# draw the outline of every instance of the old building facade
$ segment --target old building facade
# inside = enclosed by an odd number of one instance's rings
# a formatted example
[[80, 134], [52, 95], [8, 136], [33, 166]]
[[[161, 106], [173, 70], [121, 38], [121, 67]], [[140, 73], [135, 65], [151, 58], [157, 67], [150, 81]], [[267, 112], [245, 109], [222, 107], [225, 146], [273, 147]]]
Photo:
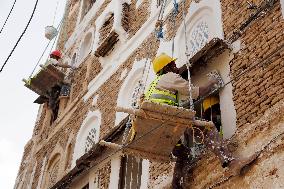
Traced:
[[[215, 156], [210, 152], [198, 162], [195, 168], [184, 177], [183, 184], [185, 188], [284, 188], [284, 37], [283, 33], [284, 25], [283, 17], [284, 0], [258, 0], [250, 1], [253, 6], [245, 1], [213, 0], [179, 0], [175, 1], [139, 0], [69, 0], [66, 5], [66, 12], [57, 47], [64, 53], [64, 62], [78, 68], [74, 71], [62, 70], [72, 78], [70, 96], [60, 99], [57, 119], [52, 121], [51, 112], [46, 102], [40, 106], [32, 138], [26, 145], [15, 185], [16, 189], [37, 188], [72, 188], [76, 189], [99, 188], [170, 188], [173, 172], [174, 162], [162, 162], [133, 155], [125, 155], [119, 151], [100, 145], [99, 140], [119, 141], [124, 133], [127, 114], [116, 112], [115, 106], [131, 107], [140, 80], [144, 87], [149, 84], [155, 75], [151, 68], [151, 61], [163, 51], [178, 58], [177, 63], [178, 67], [183, 67], [189, 58], [193, 64], [192, 81], [195, 85], [202, 85], [207, 79], [206, 74], [215, 69], [219, 71], [226, 85], [219, 93], [224, 138], [228, 140], [231, 151], [235, 154], [246, 156], [259, 152], [257, 159], [248, 166], [242, 175], [228, 178], [224, 177], [224, 170]], [[157, 39], [157, 20], [163, 14], [163, 38]], [[174, 2], [178, 2], [178, 12], [174, 13], [175, 9]]]

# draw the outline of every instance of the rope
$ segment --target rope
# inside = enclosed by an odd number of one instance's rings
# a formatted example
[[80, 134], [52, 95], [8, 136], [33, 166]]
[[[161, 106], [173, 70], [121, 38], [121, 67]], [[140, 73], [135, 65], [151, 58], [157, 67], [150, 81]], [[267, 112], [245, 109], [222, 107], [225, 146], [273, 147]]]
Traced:
[[[37, 62], [30, 75], [29, 78], [31, 78], [36, 68], [39, 64], [42, 58], [49, 46], [51, 42], [52, 41], [49, 41], [40, 57]], [[62, 23], [62, 19], [61, 21], [57, 27], [57, 30], [61, 27]], [[54, 40], [53, 46], [55, 42], [57, 37], [58, 37], [58, 33], [56, 37]]]
[[[192, 131], [193, 139], [193, 143], [198, 144], [196, 145], [203, 144], [204, 144], [204, 138], [205, 140], [204, 132], [199, 128], [195, 126], [192, 126]], [[195, 129], [199, 130], [202, 136], [202, 139], [200, 143], [196, 142], [195, 137]]]
[[58, 3], [59, 5], [59, 0], [57, 2], [57, 3], [54, 15], [52, 23], [53, 26], [54, 24], [55, 18], [57, 13]]
[[185, 0], [183, 0], [183, 15], [182, 13], [183, 19], [184, 30], [185, 40], [185, 44], [186, 50], [185, 54], [187, 58], [186, 66], [188, 71], [188, 77], [189, 93], [189, 98], [190, 106], [190, 110], [194, 110], [194, 105], [192, 96], [192, 92], [191, 77], [190, 69], [191, 65], [188, 52], [189, 49], [187, 39], [187, 30], [185, 20]]
[[[176, 18], [178, 14], [179, 10], [178, 9], [179, 7], [177, 2], [175, 1], [177, 0], [172, 0], [174, 1], [173, 6], [174, 4], [174, 9], [172, 13], [173, 25], [172, 30], [174, 30], [176, 26]], [[172, 41], [172, 57], [174, 57], [174, 53], [175, 45], [174, 46], [175, 39], [175, 35], [177, 34], [174, 34]]]
[[158, 18], [156, 25], [156, 36], [159, 40], [160, 39], [164, 37], [163, 28], [163, 17], [166, 5], [167, 0], [163, 0], [162, 3], [161, 8], [159, 13]]
[[15, 0], [13, 3], [13, 4], [7, 17], [5, 21], [4, 22], [3, 26], [1, 27], [0, 34], [1, 34], [10, 16], [13, 10], [17, 0]]
[[12, 50], [3, 64], [0, 70], [0, 72], [2, 72], [5, 66], [9, 60], [17, 46], [20, 41], [25, 33], [34, 15], [36, 8], [37, 8], [38, 0], [36, 0], [33, 10], [33, 11], [25, 28], [24, 29], [24, 30], [18, 39]]

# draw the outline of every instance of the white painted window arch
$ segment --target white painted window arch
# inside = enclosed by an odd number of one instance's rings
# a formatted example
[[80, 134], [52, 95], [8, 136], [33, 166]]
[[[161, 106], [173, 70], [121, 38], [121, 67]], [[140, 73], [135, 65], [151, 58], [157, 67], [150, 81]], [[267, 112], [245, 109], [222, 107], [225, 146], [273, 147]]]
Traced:
[[[142, 77], [143, 71], [145, 67], [145, 70], [145, 72], [143, 77], [146, 77], [147, 71], [148, 71], [149, 61], [147, 61], [146, 69], [145, 66], [145, 62], [146, 64], [146, 59], [142, 59], [142, 60], [135, 62], [131, 70], [128, 74], [123, 83], [119, 92], [117, 102], [117, 106], [126, 107], [131, 107], [132, 102], [139, 96], [136, 96], [139, 83], [140, 79], [142, 79], [142, 83], [144, 86], [145, 79], [147, 79]], [[118, 125], [128, 114], [120, 112], [117, 112], [116, 115], [115, 125]], [[151, 70], [150, 69], [151, 73], [150, 72], [149, 75], [153, 74]], [[152, 76], [148, 76], [149, 79]]]
[[[219, 0], [203, 0], [198, 3], [192, 2], [189, 8], [188, 13], [185, 19], [187, 44], [189, 48], [188, 52], [192, 56], [202, 48], [207, 42], [216, 37], [222, 39], [224, 38], [222, 23], [222, 15], [221, 4]], [[186, 62], [186, 58], [185, 53], [186, 53], [185, 36], [185, 30], [183, 22], [178, 30], [176, 40], [175, 39], [176, 47], [176, 54], [179, 58], [177, 62], [178, 67], [182, 66]]]
[[93, 112], [89, 112], [87, 116], [83, 122], [79, 131], [76, 138], [76, 144], [75, 142], [74, 152], [72, 160], [72, 167], [75, 166], [76, 160], [86, 153], [88, 151], [92, 148], [91, 147], [99, 141], [100, 132], [101, 120], [101, 111], [97, 110]]
[[[76, 59], [78, 60], [77, 63], [82, 63], [84, 60], [88, 55], [91, 51], [92, 50], [93, 38], [93, 28], [89, 30], [84, 37], [81, 43], [79, 52], [77, 56], [80, 56]], [[73, 56], [72, 59], [73, 61]]]

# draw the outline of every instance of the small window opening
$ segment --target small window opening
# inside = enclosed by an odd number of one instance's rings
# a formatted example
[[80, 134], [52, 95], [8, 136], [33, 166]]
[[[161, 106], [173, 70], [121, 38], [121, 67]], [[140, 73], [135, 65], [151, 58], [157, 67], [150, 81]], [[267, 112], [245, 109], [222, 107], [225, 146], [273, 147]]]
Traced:
[[121, 162], [120, 172], [120, 176], [119, 189], [138, 188], [140, 188], [141, 184], [142, 166], [142, 159], [134, 157], [134, 156], [127, 155], [127, 156], [122, 157]]
[[57, 119], [59, 110], [59, 98], [61, 87], [57, 85], [57, 86], [52, 87], [51, 91], [48, 92], [48, 106], [51, 110], [51, 120], [50, 124], [51, 124]]
[[223, 135], [223, 132], [221, 122], [221, 114], [220, 105], [219, 94], [216, 93], [209, 96], [200, 102], [195, 104], [196, 117], [213, 122], [217, 129], [220, 134]]
[[82, 12], [81, 21], [84, 17], [89, 11], [93, 5], [96, 1], [97, 0], [84, 0], [83, 3]]
[[75, 52], [74, 54], [71, 61], [71, 66], [74, 66], [76, 64], [76, 60], [77, 54]]
[[89, 183], [87, 184], [83, 187], [81, 188], [84, 189], [89, 189]]
[[48, 106], [51, 110], [51, 116], [50, 125], [57, 119], [59, 111], [59, 107], [60, 99], [59, 97], [68, 97], [70, 93], [70, 85], [66, 84], [62, 84], [61, 86], [57, 85], [53, 87], [52, 87], [50, 91], [48, 91]]

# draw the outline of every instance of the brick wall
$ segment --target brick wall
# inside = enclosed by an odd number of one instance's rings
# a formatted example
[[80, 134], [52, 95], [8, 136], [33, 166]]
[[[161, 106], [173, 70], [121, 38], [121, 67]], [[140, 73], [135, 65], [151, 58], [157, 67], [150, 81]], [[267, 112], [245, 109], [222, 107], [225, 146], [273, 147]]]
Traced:
[[[269, 123], [269, 128], [264, 126], [260, 127], [249, 125], [247, 123], [253, 123], [260, 119], [268, 109], [277, 104], [284, 98], [283, 92], [284, 86], [283, 74], [284, 70], [283, 65], [283, 21], [280, 9], [280, 4], [278, 0], [275, 6], [266, 14], [259, 17], [241, 32], [239, 39], [241, 42], [241, 49], [230, 63], [233, 88], [234, 101], [237, 113], [237, 125], [239, 128], [237, 135], [232, 139], [237, 143], [233, 151], [241, 151], [245, 145], [248, 145], [253, 138], [257, 138], [264, 128], [273, 133], [275, 123]], [[101, 138], [106, 135], [114, 125], [115, 113], [114, 107], [116, 106], [118, 93], [124, 80], [120, 80], [121, 73], [126, 68], [131, 69], [135, 60], [140, 60], [146, 57], [154, 58], [159, 47], [159, 43], [156, 39], [153, 32], [128, 58], [123, 64], [100, 88], [97, 92], [85, 102], [81, 99], [75, 105], [76, 110], [63, 125], [54, 125], [51, 127], [43, 122], [47, 111], [43, 111], [41, 116], [35, 127], [34, 134], [43, 129], [44, 136], [40, 136], [40, 143], [37, 143], [37, 150], [34, 155], [38, 163], [33, 183], [33, 189], [37, 186], [42, 165], [42, 161], [45, 156], [48, 158], [58, 143], [65, 150], [70, 133], [74, 133], [74, 139], [70, 142], [75, 145], [75, 139], [82, 123], [90, 109], [98, 109], [102, 112]], [[246, 2], [222, 0], [222, 16], [225, 39], [231, 39], [239, 30], [242, 25], [250, 16], [253, 10], [248, 10]], [[197, 188], [209, 186], [222, 175], [222, 169], [216, 157], [209, 153], [207, 158], [199, 162], [197, 167], [191, 174], [187, 175], [187, 179], [184, 185]], [[71, 92], [71, 97], [67, 106], [75, 102], [77, 97], [84, 94], [88, 84], [97, 76], [102, 69], [98, 59], [90, 54], [84, 61], [74, 75]], [[247, 173], [252, 181], [259, 178], [253, 172], [260, 173], [262, 164], [268, 169], [261, 175], [267, 179], [277, 179], [281, 174], [282, 169], [278, 169], [273, 161], [283, 157], [283, 138], [278, 138], [271, 146], [271, 150], [264, 151], [262, 155]], [[133, 37], [142, 25], [145, 23], [149, 16], [150, 0], [144, 0], [137, 10], [134, 3], [130, 5], [129, 24], [129, 38]], [[150, 174], [149, 187], [152, 188], [157, 184], [161, 184], [162, 180], [157, 180], [160, 175], [170, 176], [173, 166], [173, 164], [152, 162], [150, 168]], [[110, 169], [110, 163], [107, 163], [98, 171], [101, 182], [101, 188], [107, 188], [109, 183]], [[174, 35], [179, 25], [182, 24], [182, 17], [181, 12], [177, 15], [176, 28], [174, 28], [169, 20], [166, 22], [167, 32], [166, 40], [170, 40]], [[235, 177], [213, 187], [225, 188], [229, 186], [236, 189], [245, 178], [239, 177]], [[74, 25], [78, 12], [77, 10], [70, 16], [66, 30], [69, 36], [73, 33]], [[110, 0], [106, 0], [87, 28], [94, 25], [97, 18], [103, 11], [110, 2]], [[24, 161], [31, 151], [31, 144], [26, 146], [19, 174], [25, 169], [25, 165]], [[96, 95], [100, 95], [96, 107], [91, 106], [92, 99]], [[240, 128], [253, 129], [259, 132], [245, 132]], [[257, 5], [262, 5], [262, 0], [254, 1]], [[191, 0], [186, 1], [186, 7], [189, 7]], [[61, 40], [58, 45], [63, 47], [64, 41]], [[39, 136], [34, 136], [37, 141]], [[63, 162], [68, 165], [71, 162]], [[74, 145], [71, 149], [73, 152]]]
[[281, 35], [284, 25], [280, 8], [280, 3], [277, 2], [273, 9], [264, 16], [252, 23], [242, 35], [240, 38], [242, 45], [241, 51], [237, 54], [230, 64], [231, 64], [231, 69], [232, 77], [235, 78], [233, 82], [234, 90], [234, 100], [237, 112], [237, 122], [238, 126], [253, 122], [260, 118], [264, 113], [268, 109], [284, 98], [283, 89], [284, 84], [283, 79], [283, 53], [281, 53], [284, 44], [283, 42], [284, 36]]

